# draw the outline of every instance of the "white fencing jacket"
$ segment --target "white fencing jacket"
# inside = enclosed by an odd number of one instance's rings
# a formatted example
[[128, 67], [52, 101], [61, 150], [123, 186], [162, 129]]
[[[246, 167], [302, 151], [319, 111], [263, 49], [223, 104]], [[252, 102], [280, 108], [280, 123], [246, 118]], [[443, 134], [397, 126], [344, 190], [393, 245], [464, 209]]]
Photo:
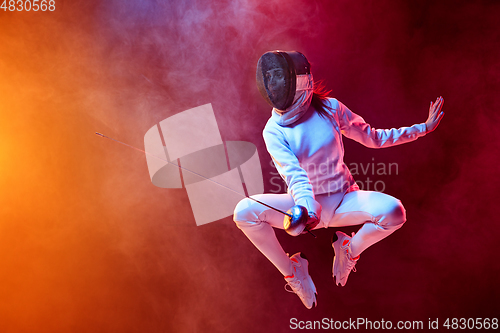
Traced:
[[309, 212], [320, 213], [322, 209], [315, 200], [315, 195], [327, 193], [335, 194], [347, 191], [355, 182], [348, 168], [343, 161], [344, 151], [342, 135], [354, 140], [368, 147], [375, 148], [383, 148], [410, 142], [426, 134], [426, 125], [423, 123], [397, 129], [375, 129], [365, 122], [363, 118], [349, 110], [345, 105], [333, 98], [327, 99], [332, 109], [331, 119], [321, 117], [310, 104], [312, 96], [312, 75], [302, 75], [297, 80], [297, 86], [296, 103], [284, 112], [274, 109], [263, 131], [263, 136], [268, 150], [279, 173], [288, 186], [288, 193], [292, 195], [296, 205], [305, 206]]

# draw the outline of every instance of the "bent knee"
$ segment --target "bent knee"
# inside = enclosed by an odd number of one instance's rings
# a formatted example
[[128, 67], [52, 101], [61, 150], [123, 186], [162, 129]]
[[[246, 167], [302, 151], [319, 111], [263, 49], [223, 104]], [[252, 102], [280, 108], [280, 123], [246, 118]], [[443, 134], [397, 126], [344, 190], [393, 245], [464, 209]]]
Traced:
[[395, 200], [395, 201], [388, 210], [388, 211], [384, 216], [383, 220], [381, 220], [379, 224], [384, 227], [391, 228], [401, 228], [406, 221], [406, 211], [400, 200]]
[[237, 204], [234, 210], [233, 216], [233, 220], [239, 228], [245, 227], [246, 226], [255, 225], [258, 219], [256, 214], [255, 209], [254, 201], [248, 198], [244, 198]]

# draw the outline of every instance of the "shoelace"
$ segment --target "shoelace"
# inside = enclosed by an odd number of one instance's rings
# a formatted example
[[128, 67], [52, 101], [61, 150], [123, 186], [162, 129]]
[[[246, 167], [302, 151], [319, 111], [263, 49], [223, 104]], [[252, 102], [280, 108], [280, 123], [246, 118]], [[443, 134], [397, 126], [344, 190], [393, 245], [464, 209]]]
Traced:
[[[298, 281], [288, 281], [286, 285], [285, 284], [284, 289], [288, 292], [294, 293], [298, 294], [298, 290], [299, 292], [301, 288], [302, 290], [301, 281], [297, 280]], [[287, 289], [287, 286], [290, 286], [291, 290]]]
[[356, 268], [355, 266], [357, 262], [356, 260], [351, 259], [351, 257], [352, 256], [348, 255], [348, 259], [347, 264], [348, 268], [353, 272], [356, 272]]

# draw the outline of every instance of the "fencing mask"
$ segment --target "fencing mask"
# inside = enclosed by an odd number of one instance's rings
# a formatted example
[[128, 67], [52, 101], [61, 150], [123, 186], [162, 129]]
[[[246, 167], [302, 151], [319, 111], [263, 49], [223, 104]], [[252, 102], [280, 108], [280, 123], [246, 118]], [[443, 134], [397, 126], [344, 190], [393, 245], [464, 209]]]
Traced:
[[293, 51], [286, 52], [284, 51], [271, 51], [262, 55], [258, 62], [256, 77], [258, 89], [263, 97], [270, 105], [279, 110], [284, 110], [291, 106], [294, 100], [296, 89], [296, 76], [301, 75], [310, 74], [310, 65], [305, 56], [299, 52]]

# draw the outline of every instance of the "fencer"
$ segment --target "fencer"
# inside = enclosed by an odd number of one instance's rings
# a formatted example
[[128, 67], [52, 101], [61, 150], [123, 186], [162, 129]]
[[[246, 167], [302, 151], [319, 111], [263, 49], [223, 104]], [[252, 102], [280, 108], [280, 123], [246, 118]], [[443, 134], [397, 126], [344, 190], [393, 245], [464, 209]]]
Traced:
[[[295, 205], [304, 206], [308, 211], [307, 229], [361, 225], [360, 229], [351, 236], [337, 230], [332, 243], [334, 254], [332, 276], [337, 285], [344, 286], [364, 250], [393, 233], [406, 222], [406, 213], [401, 201], [385, 193], [360, 190], [343, 159], [344, 155], [342, 135], [371, 148], [385, 148], [413, 141], [435, 130], [444, 114], [441, 110], [444, 102], [442, 96], [431, 102], [428, 119], [424, 122], [408, 127], [386, 129], [375, 129], [365, 122], [363, 118], [350, 110], [313, 81], [310, 63], [301, 52], [270, 51], [261, 56], [257, 65], [256, 79], [258, 88], [263, 97], [272, 107], [271, 115], [263, 131], [265, 144], [277, 170], [287, 185], [287, 194], [260, 194], [252, 197], [274, 207], [286, 211]], [[308, 270], [308, 260], [300, 252], [288, 257], [276, 237], [273, 227], [283, 229], [283, 215], [245, 197], [234, 209], [234, 221], [248, 238], [276, 267], [283, 275], [286, 282], [285, 289], [297, 294], [308, 310], [317, 304], [317, 292]]]

